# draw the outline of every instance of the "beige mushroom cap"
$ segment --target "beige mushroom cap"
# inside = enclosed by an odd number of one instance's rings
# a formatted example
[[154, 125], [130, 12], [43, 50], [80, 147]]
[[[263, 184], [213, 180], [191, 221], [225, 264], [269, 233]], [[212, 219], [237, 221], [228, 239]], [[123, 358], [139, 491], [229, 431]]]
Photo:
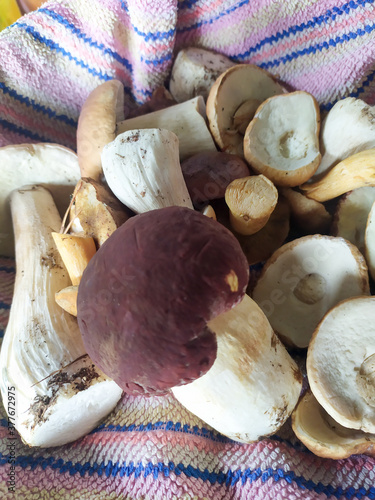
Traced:
[[109, 80], [95, 88], [89, 95], [84, 103], [79, 116], [77, 131], [77, 151], [82, 177], [89, 177], [97, 181], [101, 179], [102, 174], [101, 155], [104, 146], [114, 140], [116, 136], [116, 124], [124, 119], [124, 86], [119, 80]]
[[343, 299], [359, 295], [369, 295], [369, 289], [368, 272], [364, 258], [356, 247], [342, 238], [318, 235], [308, 235], [285, 244], [274, 253], [266, 263], [254, 288], [252, 296], [265, 313], [274, 329], [288, 345], [300, 348], [304, 348], [308, 346], [310, 339], [319, 322], [328, 310]]
[[312, 392], [318, 401], [332, 418], [345, 427], [356, 429], [375, 434], [375, 297], [356, 297], [341, 302], [327, 313], [315, 331], [310, 343], [307, 356], [307, 374]]
[[365, 251], [364, 250], [366, 260], [369, 270], [371, 276], [374, 281], [375, 279], [375, 202], [374, 202], [369, 213], [366, 224], [365, 229], [364, 243]]
[[318, 168], [321, 156], [319, 150], [320, 111], [317, 101], [310, 93], [300, 91], [287, 94], [271, 97], [264, 102], [258, 109], [253, 119], [246, 130], [244, 138], [244, 150], [245, 158], [256, 172], [266, 175], [277, 185], [284, 186], [296, 186], [308, 180]]
[[[222, 73], [211, 88], [207, 101], [206, 111], [210, 129], [215, 140], [220, 149], [225, 152], [237, 154], [243, 157], [243, 134], [238, 130], [243, 126], [238, 123], [235, 125], [234, 121], [236, 112], [240, 109], [243, 109], [243, 105], [250, 100], [256, 103], [254, 110], [266, 99], [270, 97], [284, 92], [283, 87], [277, 83], [270, 73], [252, 64], [240, 64], [232, 67]], [[252, 120], [250, 116], [248, 123]]]
[[316, 455], [324, 458], [337, 459], [347, 458], [354, 454], [365, 454], [375, 456], [375, 435], [344, 427], [335, 421], [320, 405], [312, 393], [309, 390], [300, 400], [292, 415], [292, 427], [295, 434], [306, 447]]

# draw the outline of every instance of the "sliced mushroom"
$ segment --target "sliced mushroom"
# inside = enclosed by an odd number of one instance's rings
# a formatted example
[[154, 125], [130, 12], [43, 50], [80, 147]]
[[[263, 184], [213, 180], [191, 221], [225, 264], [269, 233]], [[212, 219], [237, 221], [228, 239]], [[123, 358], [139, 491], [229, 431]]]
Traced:
[[343, 426], [375, 434], [375, 297], [355, 297], [341, 302], [331, 309], [324, 317], [315, 331], [308, 349], [307, 360], [307, 375], [312, 392], [320, 404], [333, 419]]
[[177, 102], [183, 102], [199, 95], [206, 99], [210, 89], [219, 75], [227, 69], [235, 64], [228, 57], [210, 50], [196, 47], [190, 47], [180, 50], [173, 64], [169, 86], [169, 90]]
[[338, 203], [335, 211], [331, 234], [335, 236], [340, 236], [348, 240], [356, 246], [364, 255], [365, 249], [365, 235], [366, 225], [369, 213], [375, 200], [375, 186], [367, 186], [350, 191], [345, 194]]
[[85, 101], [80, 112], [77, 130], [77, 151], [82, 177], [89, 177], [97, 181], [102, 178], [101, 154], [104, 146], [115, 139], [116, 133], [116, 123], [124, 120], [124, 86], [119, 80], [109, 80], [95, 88], [89, 95]]
[[375, 186], [375, 148], [352, 155], [336, 165], [323, 177], [319, 181], [312, 183], [306, 183], [301, 186], [307, 197], [322, 202], [329, 200], [355, 189], [366, 186]]
[[267, 98], [284, 92], [283, 87], [275, 81], [274, 77], [266, 71], [252, 64], [239, 64], [230, 68], [220, 75], [211, 89], [207, 101], [206, 110], [211, 132], [219, 148], [224, 152], [237, 154], [243, 157], [243, 135], [240, 131], [250, 122], [257, 107]]
[[103, 148], [102, 160], [105, 177], [110, 188], [120, 201], [136, 213], [141, 213], [158, 208], [174, 205], [193, 208], [189, 194], [183, 177], [179, 160], [179, 142], [177, 136], [169, 130], [155, 129], [142, 129], [125, 132]]
[[300, 91], [276, 96], [268, 99], [258, 108], [254, 117], [246, 130], [244, 138], [244, 152], [245, 158], [256, 172], [266, 175], [278, 186], [296, 186], [308, 180], [317, 169], [320, 161], [319, 142], [320, 115], [318, 103], [310, 93]]
[[375, 112], [374, 108], [360, 99], [349, 97], [337, 102], [328, 113], [322, 122], [320, 138], [320, 148], [322, 155], [321, 162], [311, 181], [317, 181], [323, 176], [335, 165], [340, 161], [361, 151], [375, 147]]
[[276, 206], [278, 199], [278, 191], [272, 182], [266, 177], [262, 175], [254, 175], [236, 179], [227, 186], [225, 193], [225, 200], [229, 208], [231, 226], [237, 232], [244, 235], [250, 235], [255, 233], [265, 226]]
[[291, 218], [298, 228], [303, 234], [325, 234], [329, 231], [332, 221], [332, 217], [323, 204], [314, 200], [308, 198], [300, 192], [292, 188], [281, 188], [280, 193], [285, 197], [289, 204], [291, 211]]
[[314, 330], [327, 311], [341, 300], [358, 295], [369, 295], [369, 289], [368, 272], [364, 258], [357, 248], [346, 240], [329, 236], [309, 235], [289, 242], [276, 251], [266, 263], [254, 288], [252, 296], [265, 313], [274, 329], [280, 336], [286, 344], [294, 347], [303, 348], [307, 347]]
[[292, 427], [295, 434], [306, 447], [316, 455], [320, 457], [333, 459], [337, 460], [347, 458], [354, 454], [363, 454], [375, 456], [375, 434], [366, 433], [359, 430], [349, 429], [336, 422], [324, 409], [318, 402], [312, 393], [308, 391], [299, 402], [292, 414]]
[[123, 121], [117, 124], [116, 134], [119, 135], [127, 131], [138, 129], [148, 129], [159, 128], [168, 130], [174, 132], [179, 140], [179, 149], [181, 162], [195, 154], [205, 151], [217, 151], [214, 142], [206, 123], [206, 116], [205, 105], [203, 97], [199, 96], [188, 101], [157, 111]]
[[0, 256], [14, 256], [14, 242], [10, 211], [8, 201], [9, 194], [14, 190], [26, 184], [42, 184], [50, 190], [61, 215], [66, 211], [67, 201], [80, 177], [80, 171], [77, 156], [74, 152], [62, 146], [53, 144], [25, 144], [13, 146], [7, 146], [0, 149], [1, 180], [0, 187]]
[[234, 440], [247, 443], [252, 442], [277, 431], [289, 417], [298, 400], [302, 385], [302, 376], [297, 366], [272, 330], [264, 314], [250, 297], [246, 295], [236, 307], [212, 320], [208, 324], [210, 330], [216, 333], [218, 346], [216, 361], [207, 373], [189, 384], [172, 388], [173, 394], [186, 408], [220, 432]]
[[368, 216], [365, 231], [365, 255], [369, 270], [371, 276], [374, 281], [375, 279], [375, 202], [374, 202]]

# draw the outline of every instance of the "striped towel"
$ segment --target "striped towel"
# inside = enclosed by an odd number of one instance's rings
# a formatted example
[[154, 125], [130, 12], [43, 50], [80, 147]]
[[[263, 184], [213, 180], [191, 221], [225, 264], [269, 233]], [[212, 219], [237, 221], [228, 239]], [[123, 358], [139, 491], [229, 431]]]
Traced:
[[[222, 52], [238, 62], [252, 62], [278, 75], [292, 88], [307, 90], [315, 95], [323, 110], [327, 110], [339, 99], [348, 95], [362, 98], [373, 104], [375, 100], [375, 15], [374, 0], [84, 0], [59, 0], [48, 2], [39, 10], [22, 18], [0, 34], [0, 145], [43, 141], [60, 143], [75, 149], [75, 131], [81, 106], [90, 91], [105, 80], [116, 78], [124, 83], [129, 104], [146, 102], [155, 88], [167, 81], [174, 54], [184, 46], [201, 46]], [[293, 437], [289, 423], [275, 436], [250, 445], [236, 443], [218, 434], [188, 412], [169, 395], [164, 397], [124, 397], [104, 423], [84, 438], [68, 446], [42, 450], [29, 449], [17, 439], [11, 453], [5, 411], [0, 414], [0, 499], [103, 499], [146, 500], [181, 499], [187, 500], [256, 499], [375, 499], [375, 459], [359, 455], [337, 461], [317, 458]], [[14, 273], [13, 263], [8, 259], [0, 259], [0, 331], [4, 331], [10, 306]], [[8, 491], [10, 453], [15, 457], [16, 493]]]

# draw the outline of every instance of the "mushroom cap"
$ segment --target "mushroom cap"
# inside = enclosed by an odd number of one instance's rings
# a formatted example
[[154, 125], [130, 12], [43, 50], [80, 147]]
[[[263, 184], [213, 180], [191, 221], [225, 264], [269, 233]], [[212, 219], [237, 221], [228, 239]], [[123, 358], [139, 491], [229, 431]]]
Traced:
[[206, 325], [209, 320], [234, 306], [244, 295], [249, 276], [248, 264], [235, 237], [219, 223], [197, 212], [185, 207], [168, 207], [147, 212], [131, 218], [112, 234], [91, 260], [83, 274], [78, 293], [78, 321], [87, 351], [99, 366], [128, 393], [161, 393], [173, 386], [185, 384], [202, 375], [210, 368], [216, 358], [216, 337]]
[[257, 110], [255, 115], [246, 130], [244, 138], [244, 150], [245, 158], [256, 172], [264, 174], [276, 184], [282, 186], [296, 186], [308, 180], [317, 169], [320, 161], [319, 142], [320, 114], [318, 103], [312, 95], [303, 91], [299, 91], [271, 97], [262, 103]]
[[373, 280], [375, 280], [375, 202], [374, 202], [369, 213], [365, 229], [365, 256], [368, 266], [370, 274]]
[[345, 427], [360, 429], [365, 432], [375, 433], [375, 386], [374, 382], [375, 366], [375, 297], [355, 297], [341, 302], [331, 309], [324, 317], [316, 329], [309, 345], [307, 357], [307, 375], [312, 392], [318, 401], [332, 418]]
[[339, 459], [347, 458], [354, 454], [365, 454], [374, 456], [375, 452], [375, 435], [344, 427], [337, 422], [321, 407], [311, 391], [307, 391], [301, 399], [292, 414], [292, 427], [295, 434], [306, 447], [316, 455], [324, 458]]
[[1, 181], [0, 186], [0, 256], [14, 256], [14, 242], [11, 215], [8, 202], [8, 197], [12, 191], [27, 184], [38, 184], [47, 187], [52, 194], [61, 216], [65, 212], [69, 202], [69, 197], [80, 177], [80, 173], [77, 155], [71, 150], [58, 144], [42, 144], [24, 144], [7, 146], [0, 148]]
[[109, 80], [95, 88], [89, 95], [83, 105], [79, 117], [77, 131], [77, 151], [82, 177], [90, 177], [99, 182], [102, 176], [101, 153], [104, 146], [114, 140], [116, 136], [116, 124], [124, 119], [124, 86], [119, 80]]
[[287, 344], [300, 348], [304, 348], [308, 346], [310, 339], [317, 325], [327, 311], [341, 300], [358, 295], [369, 295], [369, 289], [368, 272], [364, 258], [356, 247], [342, 238], [318, 235], [308, 235], [285, 244], [274, 253], [266, 263], [254, 288], [252, 296], [266, 314], [272, 326]]
[[221, 150], [228, 153], [234, 153], [243, 157], [243, 135], [234, 126], [234, 117], [237, 111], [246, 101], [253, 100], [258, 101], [258, 105], [266, 99], [270, 97], [284, 92], [283, 87], [275, 81], [274, 77], [267, 71], [251, 64], [239, 64], [230, 68], [220, 75], [211, 89], [207, 100], [206, 111], [210, 129], [215, 141]]

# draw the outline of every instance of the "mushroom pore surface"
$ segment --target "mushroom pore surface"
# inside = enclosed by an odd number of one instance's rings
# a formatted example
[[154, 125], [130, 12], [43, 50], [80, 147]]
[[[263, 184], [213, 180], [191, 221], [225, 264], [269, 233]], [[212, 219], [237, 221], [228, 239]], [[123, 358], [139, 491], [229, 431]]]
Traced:
[[159, 394], [174, 386], [186, 384], [206, 373], [216, 358], [216, 338], [206, 325], [208, 321], [237, 304], [244, 295], [249, 276], [247, 261], [235, 237], [219, 223], [197, 212], [185, 207], [167, 207], [132, 217], [112, 234], [91, 260], [82, 277], [78, 295], [78, 320], [86, 350], [98, 366], [129, 394], [149, 393]]

